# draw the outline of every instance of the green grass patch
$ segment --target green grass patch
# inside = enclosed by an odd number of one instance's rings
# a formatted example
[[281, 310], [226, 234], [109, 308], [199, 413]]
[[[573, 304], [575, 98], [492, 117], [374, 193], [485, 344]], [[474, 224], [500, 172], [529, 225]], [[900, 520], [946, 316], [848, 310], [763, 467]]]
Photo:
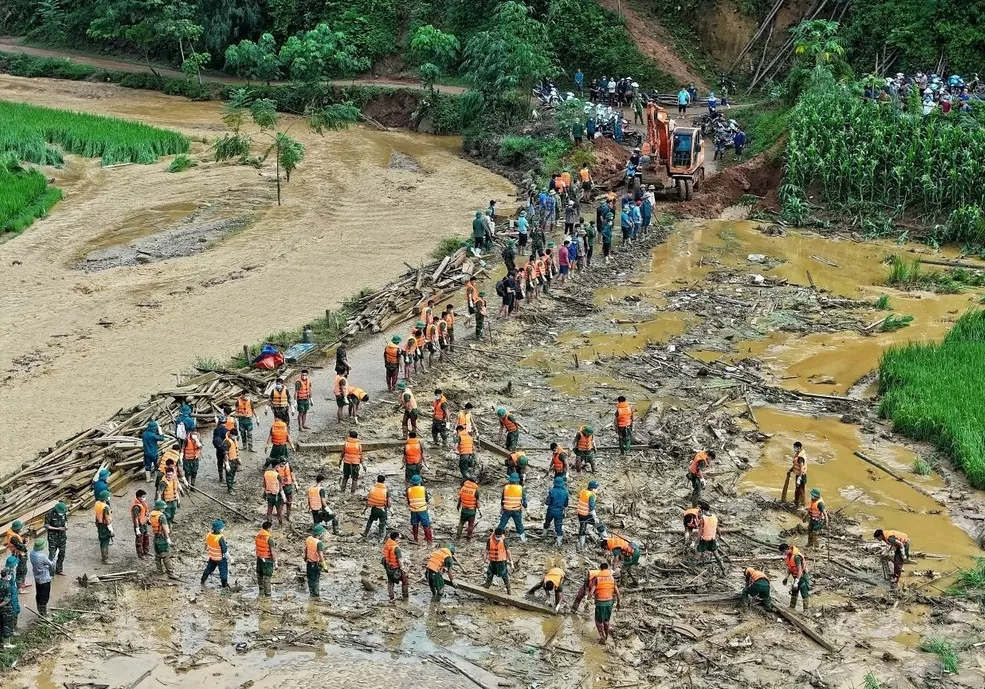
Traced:
[[12, 152], [18, 159], [40, 164], [62, 164], [62, 154], [53, 145], [64, 151], [90, 158], [101, 158], [103, 165], [122, 163], [152, 163], [163, 156], [185, 153], [189, 150], [189, 140], [179, 133], [121, 119], [47, 108], [0, 100], [0, 152]]
[[968, 569], [962, 569], [958, 571], [954, 582], [948, 590], [948, 594], [955, 595], [981, 600], [985, 597], [985, 558], [975, 558], [975, 565]]
[[960, 293], [964, 287], [976, 287], [985, 285], [985, 273], [960, 268], [948, 270], [925, 270], [917, 259], [910, 261], [893, 254], [889, 259], [889, 272], [886, 279], [886, 284], [903, 290], [926, 290], [948, 294]]
[[[776, 144], [788, 132], [791, 108], [775, 105], [771, 107], [743, 109], [735, 115], [747, 137], [747, 145], [741, 162], [751, 157], [768, 150]], [[778, 149], [777, 155], [782, 155], [783, 151]]]
[[948, 640], [935, 637], [922, 639], [918, 647], [919, 650], [937, 655], [940, 661], [942, 669], [946, 672], [953, 674], [957, 673], [959, 669], [958, 657], [952, 643]]
[[963, 315], [941, 343], [913, 343], [887, 350], [880, 361], [880, 393], [884, 396], [880, 405], [880, 415], [893, 421], [895, 430], [915, 439], [932, 443], [937, 449], [951, 457], [975, 488], [985, 488], [985, 438], [981, 430], [985, 425], [985, 407], [980, 402], [981, 389], [985, 389], [985, 369], [980, 365], [985, 358], [985, 311], [975, 310]]
[[18, 234], [31, 225], [37, 217], [45, 217], [50, 208], [63, 197], [60, 189], [48, 185], [46, 177], [40, 171], [21, 168], [13, 158], [0, 159], [0, 234], [9, 233]]
[[169, 165], [166, 172], [173, 173], [178, 173], [197, 166], [197, 163], [189, 156], [184, 154], [180, 154]]
[[882, 689], [882, 685], [872, 672], [868, 672], [863, 678], [863, 689]]
[[920, 456], [918, 456], [914, 461], [912, 469], [915, 474], [923, 476], [930, 475], [933, 470], [933, 463], [925, 458]]
[[883, 332], [894, 332], [908, 326], [915, 318], [911, 315], [902, 315], [890, 314], [883, 322], [879, 329]]
[[467, 240], [457, 237], [446, 237], [441, 240], [436, 248], [431, 253], [431, 258], [435, 260], [439, 261], [456, 252], [462, 247], [467, 245]]
[[888, 295], [882, 295], [877, 299], [875, 300], [873, 305], [875, 309], [882, 310], [888, 310], [891, 308], [890, 303], [890, 299]]
[[[11, 642], [14, 647], [9, 649], [0, 648], [0, 669], [6, 670], [12, 668], [24, 658], [50, 648], [64, 638], [51, 627], [40, 622], [30, 627], [27, 631], [12, 638]], [[80, 617], [79, 613], [68, 611], [57, 611], [49, 618], [57, 624], [65, 624]], [[23, 612], [22, 614], [30, 615], [30, 613]]]

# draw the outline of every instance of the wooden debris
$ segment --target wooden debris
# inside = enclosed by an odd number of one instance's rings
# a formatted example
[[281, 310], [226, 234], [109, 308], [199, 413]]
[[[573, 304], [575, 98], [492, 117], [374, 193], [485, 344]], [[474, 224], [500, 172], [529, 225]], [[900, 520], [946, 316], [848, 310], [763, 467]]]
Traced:
[[890, 476], [912, 488], [918, 492], [930, 498], [939, 504], [944, 505], [944, 503], [939, 500], [927, 490], [913, 483], [881, 463], [868, 457], [859, 451], [855, 451], [853, 454], [867, 463], [880, 469]]
[[835, 652], [835, 647], [816, 631], [800, 619], [796, 614], [792, 613], [780, 606], [773, 606], [773, 612], [774, 612], [811, 639], [830, 652]]
[[460, 580], [455, 580], [455, 589], [483, 597], [494, 602], [512, 606], [523, 610], [541, 613], [547, 615], [554, 615], [554, 610], [530, 601], [512, 596], [489, 589], [464, 582]]

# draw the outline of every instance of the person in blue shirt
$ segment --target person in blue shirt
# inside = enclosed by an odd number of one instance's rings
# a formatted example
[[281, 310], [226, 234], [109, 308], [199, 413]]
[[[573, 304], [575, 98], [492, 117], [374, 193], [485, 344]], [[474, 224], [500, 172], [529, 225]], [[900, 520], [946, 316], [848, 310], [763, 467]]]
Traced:
[[636, 202], [631, 205], [630, 210], [630, 216], [632, 224], [632, 234], [631, 236], [633, 240], [637, 239], [641, 231], [642, 225], [641, 202]]
[[16, 580], [15, 572], [18, 567], [19, 559], [16, 555], [9, 555], [5, 562], [5, 567], [10, 573], [10, 578], [5, 584], [9, 587], [10, 593], [10, 614], [12, 621], [10, 628], [11, 636], [17, 627], [17, 619], [21, 610], [19, 602], [19, 591], [18, 584]]
[[623, 204], [620, 216], [620, 225], [622, 232], [623, 247], [624, 246], [629, 243], [632, 235], [632, 222], [630, 209], [627, 204]]
[[645, 234], [648, 230], [652, 221], [653, 200], [651, 194], [653, 190], [653, 185], [650, 185], [649, 190], [651, 192], [644, 195], [641, 207], [642, 229]]
[[600, 228], [600, 235], [602, 239], [603, 256], [608, 263], [611, 249], [613, 224], [611, 215], [606, 215]]
[[555, 542], [557, 546], [562, 546], [564, 513], [569, 504], [569, 496], [566, 486], [566, 480], [562, 477], [555, 477], [553, 486], [548, 492], [545, 504], [546, 508], [545, 522], [543, 528], [544, 534], [548, 533], [548, 529], [553, 522], [555, 536]]
[[572, 236], [572, 240], [569, 245], [568, 249], [569, 259], [569, 265], [573, 270], [578, 268], [579, 243], [578, 234], [578, 230], [575, 230]]
[[594, 140], [596, 131], [596, 121], [594, 116], [587, 117], [586, 126], [586, 132], [587, 140], [590, 142]]
[[714, 93], [715, 92], [711, 92], [707, 100], [707, 105], [710, 115], [714, 115], [717, 108], [718, 101]]
[[529, 221], [527, 217], [527, 211], [525, 210], [520, 212], [520, 216], [517, 221], [518, 243], [518, 255], [524, 255], [529, 235]]
[[686, 114], [687, 108], [691, 100], [691, 96], [683, 86], [678, 94], [678, 114]]
[[580, 96], [583, 92], [583, 88], [584, 76], [581, 70], [579, 68], [574, 75], [574, 79], [577, 90]]
[[150, 420], [142, 435], [142, 443], [144, 462], [144, 470], [145, 482], [150, 482], [152, 473], [156, 472], [159, 455], [159, 443], [167, 439], [160, 432], [157, 421]]
[[104, 491], [109, 491], [109, 486], [108, 482], [110, 475], [110, 471], [107, 469], [101, 469], [98, 474], [97, 478], [93, 483], [93, 489], [94, 497], [98, 499], [98, 496]]
[[616, 115], [613, 125], [613, 135], [616, 142], [621, 144], [623, 139], [623, 133], [622, 116]]
[[734, 150], [737, 157], [741, 157], [744, 146], [746, 142], [746, 134], [740, 129], [735, 132], [733, 139]]

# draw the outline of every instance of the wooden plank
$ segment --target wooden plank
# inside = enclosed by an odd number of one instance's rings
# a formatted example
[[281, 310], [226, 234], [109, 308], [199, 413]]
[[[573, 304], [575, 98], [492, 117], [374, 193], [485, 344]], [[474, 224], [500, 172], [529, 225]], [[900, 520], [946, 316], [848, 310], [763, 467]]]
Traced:
[[936, 498], [933, 494], [921, 487], [913, 483], [881, 463], [868, 457], [859, 451], [854, 451], [854, 455], [873, 466], [878, 468], [897, 480], [902, 482], [916, 491], [935, 501], [941, 505], [945, 504]]
[[526, 611], [535, 612], [547, 615], [555, 615], [553, 609], [536, 604], [530, 601], [512, 596], [489, 589], [464, 582], [460, 580], [455, 580], [455, 589], [480, 596], [494, 602], [518, 608]]
[[480, 446], [488, 451], [505, 458], [509, 457], [511, 453], [509, 450], [490, 441], [480, 437], [478, 440]]
[[957, 268], [961, 268], [981, 271], [985, 270], [985, 264], [976, 264], [959, 261], [946, 261], [930, 259], [919, 259], [920, 264], [924, 264]]
[[19, 519], [26, 525], [40, 517], [43, 518], [44, 515], [53, 508], [58, 501], [52, 500], [43, 504], [28, 511], [7, 523], [0, 526], [0, 533], [6, 533], [14, 520]]
[[796, 615], [783, 608], [782, 606], [774, 605], [772, 611], [781, 617], [828, 651], [834, 653], [836, 648], [816, 631], [804, 622]]
[[[298, 450], [320, 450], [330, 452], [342, 452], [344, 442], [304, 442], [298, 441], [297, 446]], [[360, 442], [364, 451], [370, 451], [393, 448], [401, 448], [406, 444], [404, 440], [369, 440]]]

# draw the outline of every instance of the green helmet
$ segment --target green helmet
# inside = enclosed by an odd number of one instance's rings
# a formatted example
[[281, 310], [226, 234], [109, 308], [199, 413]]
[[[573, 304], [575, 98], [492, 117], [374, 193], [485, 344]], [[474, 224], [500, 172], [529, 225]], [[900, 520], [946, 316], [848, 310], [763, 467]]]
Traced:
[[313, 536], [319, 536], [323, 535], [325, 531], [325, 526], [318, 524], [313, 526], [312, 531]]
[[411, 484], [416, 486], [417, 485], [421, 485], [422, 483], [422, 479], [420, 475], [414, 475], [411, 479]]
[[401, 337], [399, 336], [394, 336], [391, 338], [391, 342], [395, 344], [399, 344], [401, 341]]
[[446, 545], [446, 548], [451, 551], [450, 552], [454, 554], [456, 551], [455, 545], [450, 543]]
[[216, 532], [221, 531], [225, 526], [223, 520], [217, 519], [212, 522], [212, 530]]
[[425, 327], [425, 323], [422, 321], [417, 321], [415, 325], [416, 328], [423, 328]]
[[397, 383], [397, 389], [403, 391], [401, 390], [405, 390], [407, 386], [405, 381], [402, 380]]
[[529, 461], [525, 454], [523, 454], [519, 456], [518, 461], [518, 465], [521, 466], [527, 466], [529, 462]]
[[68, 509], [67, 504], [59, 500], [56, 504], [54, 509], [61, 514], [66, 514]]
[[507, 413], [507, 409], [504, 407], [498, 407], [496, 411], [498, 417], [501, 418], [505, 417]]
[[594, 431], [593, 427], [589, 425], [585, 425], [587, 426], [584, 426], [583, 431], [585, 435], [593, 435]]
[[11, 530], [18, 534], [22, 530], [23, 526], [23, 522], [20, 520], [15, 520], [11, 525]]
[[33, 549], [37, 551], [43, 550], [46, 545], [46, 540], [43, 538], [37, 538], [34, 542]]
[[109, 491], [108, 490], [104, 490], [99, 493], [98, 498], [100, 500], [106, 500], [110, 499], [111, 496]]
[[155, 509], [160, 510], [164, 510], [167, 506], [165, 501], [160, 499], [155, 501], [154, 505]]
[[508, 478], [508, 479], [511, 484], [515, 484], [520, 482], [520, 476], [516, 473], [511, 473]]
[[821, 493], [820, 489], [816, 488], [812, 488], [810, 492], [811, 497], [816, 499], [821, 497]]

